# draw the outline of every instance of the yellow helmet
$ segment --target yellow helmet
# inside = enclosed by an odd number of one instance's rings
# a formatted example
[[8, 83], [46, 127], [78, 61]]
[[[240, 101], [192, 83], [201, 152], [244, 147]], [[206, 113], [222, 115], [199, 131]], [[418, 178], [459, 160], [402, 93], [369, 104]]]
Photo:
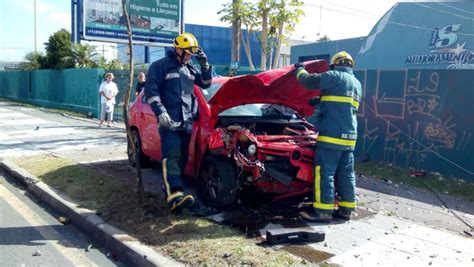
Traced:
[[345, 51], [340, 51], [342, 52], [339, 52], [332, 57], [331, 63], [335, 65], [339, 65], [339, 64], [344, 62], [345, 61], [349, 61], [350, 65], [353, 66], [355, 65], [355, 63], [353, 59], [350, 54]]
[[192, 53], [192, 54], [196, 54], [198, 51], [199, 47], [197, 39], [190, 33], [183, 33], [181, 34], [175, 38], [174, 43], [174, 47], [176, 48], [180, 48]]

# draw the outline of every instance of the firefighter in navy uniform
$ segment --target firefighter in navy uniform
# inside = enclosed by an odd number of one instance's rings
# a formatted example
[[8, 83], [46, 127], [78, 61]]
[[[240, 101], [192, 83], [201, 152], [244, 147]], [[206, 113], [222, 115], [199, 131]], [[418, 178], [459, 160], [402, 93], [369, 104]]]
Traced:
[[[148, 77], [145, 87], [146, 98], [158, 120], [161, 143], [163, 185], [168, 205], [171, 211], [176, 213], [190, 206], [195, 202], [193, 196], [184, 194], [182, 183], [182, 175], [187, 162], [188, 150], [192, 127], [193, 117], [197, 111], [197, 104], [194, 94], [194, 84], [207, 89], [212, 83], [212, 68], [208, 63], [207, 56], [199, 46], [196, 38], [191, 33], [183, 33], [174, 40], [174, 49], [168, 50], [165, 57], [153, 63], [148, 70]], [[201, 67], [200, 71], [196, 70], [191, 63], [191, 56], [195, 56]]]
[[[332, 220], [333, 216], [346, 220], [350, 220], [352, 211], [356, 208], [355, 189], [354, 158], [353, 152], [355, 147], [357, 136], [357, 120], [356, 115], [361, 97], [361, 84], [353, 74], [354, 61], [348, 52], [342, 51], [333, 56], [331, 63], [331, 70], [320, 74], [307, 72], [302, 63], [295, 64], [295, 71], [298, 82], [307, 89], [321, 89], [320, 103], [320, 109], [317, 115], [315, 125], [319, 133], [316, 146], [314, 165], [314, 195], [312, 208], [303, 217], [309, 221], [326, 222]], [[337, 193], [338, 203], [338, 209], [334, 210], [335, 193]], [[335, 175], [337, 177], [336, 186], [334, 179]]]

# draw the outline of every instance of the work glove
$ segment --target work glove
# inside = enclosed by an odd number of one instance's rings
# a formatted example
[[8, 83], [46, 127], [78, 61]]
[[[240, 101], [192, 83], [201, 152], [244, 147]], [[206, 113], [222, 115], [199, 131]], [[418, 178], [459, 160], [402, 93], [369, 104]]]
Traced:
[[171, 128], [173, 121], [167, 112], [162, 112], [158, 117], [160, 127], [163, 127], [167, 129]]
[[209, 68], [209, 65], [207, 56], [204, 51], [200, 48], [195, 55], [196, 58], [199, 64], [203, 67], [207, 69]]
[[312, 106], [317, 106], [315, 105], [319, 104], [320, 100], [320, 97], [319, 96], [316, 96], [312, 97], [309, 101], [309, 105]]
[[298, 62], [294, 64], [295, 70], [298, 70], [300, 68], [305, 68], [305, 67], [304, 63], [300, 62]]
[[294, 64], [294, 75], [296, 75], [299, 69], [299, 68], [303, 68], [303, 70], [305, 66], [304, 65], [302, 62], [298, 62]]

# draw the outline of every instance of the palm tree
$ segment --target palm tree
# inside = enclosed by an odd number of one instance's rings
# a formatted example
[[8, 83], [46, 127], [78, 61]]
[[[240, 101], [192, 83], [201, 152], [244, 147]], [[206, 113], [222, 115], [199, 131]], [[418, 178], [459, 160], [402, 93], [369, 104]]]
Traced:
[[93, 59], [97, 57], [97, 53], [95, 51], [96, 47], [87, 44], [83, 44], [77, 43], [79, 44], [73, 44], [72, 49], [72, 56], [66, 56], [62, 58], [63, 61], [67, 61], [71, 59], [73, 59], [75, 63], [75, 67], [78, 68], [92, 68], [97, 66], [97, 64]]

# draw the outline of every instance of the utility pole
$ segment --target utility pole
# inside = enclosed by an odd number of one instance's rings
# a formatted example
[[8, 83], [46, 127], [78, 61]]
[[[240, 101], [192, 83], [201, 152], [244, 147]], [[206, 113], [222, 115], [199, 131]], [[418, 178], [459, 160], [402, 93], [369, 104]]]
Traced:
[[37, 53], [37, 9], [36, 0], [34, 0], [34, 52]]

